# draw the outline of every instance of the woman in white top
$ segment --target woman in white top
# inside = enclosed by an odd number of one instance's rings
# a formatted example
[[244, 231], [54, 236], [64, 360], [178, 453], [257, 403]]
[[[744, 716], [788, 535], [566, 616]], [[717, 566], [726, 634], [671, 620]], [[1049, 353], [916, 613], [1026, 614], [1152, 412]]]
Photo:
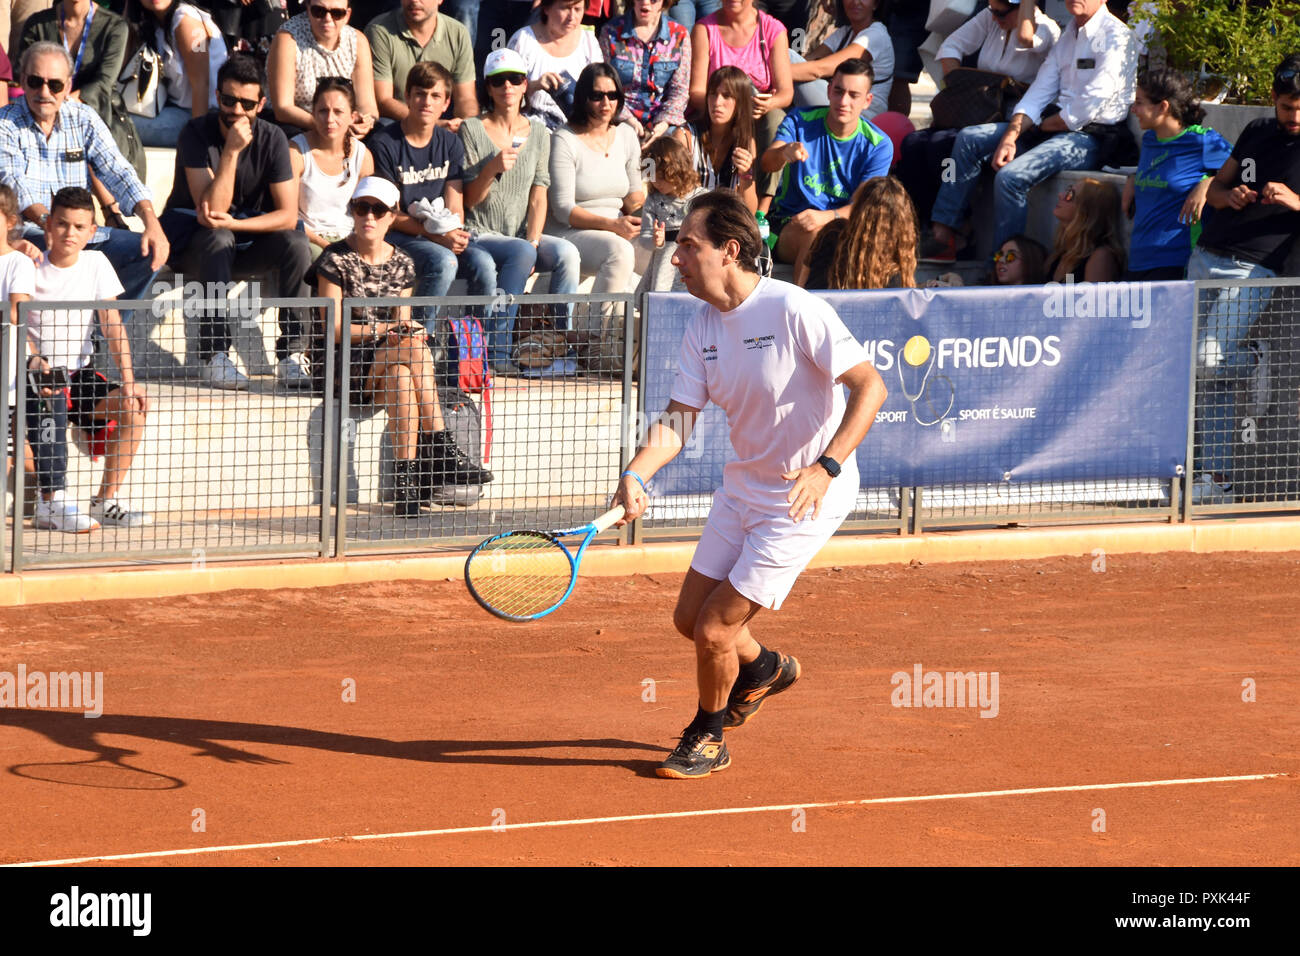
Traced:
[[538, 21], [511, 36], [508, 46], [520, 54], [528, 68], [527, 115], [539, 117], [551, 131], [558, 129], [566, 123], [572, 103], [576, 80], [586, 66], [604, 60], [595, 32], [582, 29], [585, 0], [542, 0], [538, 9]]
[[[640, 144], [630, 125], [613, 123], [626, 102], [616, 70], [604, 62], [588, 65], [577, 79], [571, 123], [554, 134], [550, 160], [550, 231], [578, 247], [583, 275], [595, 274], [593, 294], [628, 292], [637, 261], [637, 249], [632, 243], [640, 235], [641, 219], [636, 213], [646, 199], [640, 171]], [[613, 357], [622, 355], [620, 336], [610, 328], [600, 334], [601, 357], [611, 360], [603, 366], [611, 371]], [[615, 307], [602, 307], [602, 322], [613, 322]], [[593, 332], [589, 324], [584, 330], [581, 318], [574, 320], [579, 332]]]
[[964, 57], [978, 51], [977, 69], [1001, 73], [1025, 84], [1032, 83], [1046, 57], [1060, 35], [1060, 28], [1048, 15], [1031, 12], [1035, 30], [1032, 45], [1022, 45], [1017, 34], [1018, 6], [1003, 0], [993, 0], [989, 7], [981, 11], [951, 34], [940, 47], [937, 57], [945, 77], [960, 65]]
[[373, 157], [362, 142], [349, 129], [355, 118], [356, 104], [354, 92], [349, 82], [340, 78], [325, 78], [318, 85], [312, 104], [313, 129], [291, 139], [290, 161], [299, 184], [298, 202], [300, 222], [310, 241], [313, 260], [332, 243], [347, 237], [352, 232], [353, 220], [349, 205], [360, 180], [373, 174]]
[[875, 17], [879, 0], [837, 0], [836, 22], [842, 24], [805, 58], [792, 50], [790, 57], [795, 88], [794, 102], [796, 107], [804, 109], [828, 106], [828, 81], [841, 61], [854, 57], [863, 58], [872, 64], [875, 77], [872, 87], [872, 101], [862, 115], [869, 120], [886, 110], [893, 82], [894, 60], [892, 40], [884, 24]]
[[216, 73], [229, 56], [225, 41], [209, 13], [191, 4], [174, 0], [132, 0], [126, 11], [140, 34], [142, 43], [158, 53], [161, 59], [161, 80], [166, 90], [166, 102], [156, 117], [130, 116], [145, 147], [176, 147], [182, 127], [190, 120], [203, 115], [216, 106]]
[[285, 22], [273, 39], [267, 62], [267, 75], [270, 100], [277, 122], [304, 130], [312, 129], [311, 103], [319, 79], [331, 76], [351, 78], [359, 110], [351, 131], [357, 136], [367, 136], [379, 114], [375, 94], [371, 51], [364, 33], [348, 25], [351, 13], [350, 0], [309, 0], [306, 10]]

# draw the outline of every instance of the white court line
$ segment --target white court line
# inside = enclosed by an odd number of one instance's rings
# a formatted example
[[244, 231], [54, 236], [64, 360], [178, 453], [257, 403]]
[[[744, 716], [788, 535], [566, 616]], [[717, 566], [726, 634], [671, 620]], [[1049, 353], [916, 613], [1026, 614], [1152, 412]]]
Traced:
[[5, 867], [34, 867], [131, 860], [316, 845], [345, 840], [384, 840], [571, 826], [785, 811], [997, 797], [1213, 783], [1255, 781], [1290, 776], [1283, 772], [1250, 775], [1173, 779], [1150, 781], [1016, 789], [958, 793], [888, 797], [811, 803], [637, 814], [608, 817], [586, 818], [373, 834], [346, 835], [296, 840], [169, 850], [4, 864]]

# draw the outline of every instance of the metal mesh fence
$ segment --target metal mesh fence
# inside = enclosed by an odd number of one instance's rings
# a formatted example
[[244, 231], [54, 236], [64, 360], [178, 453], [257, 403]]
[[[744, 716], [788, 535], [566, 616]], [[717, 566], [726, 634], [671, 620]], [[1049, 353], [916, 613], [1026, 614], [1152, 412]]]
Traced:
[[[143, 302], [23, 303], [18, 326], [2, 326], [0, 410], [7, 452], [5, 567], [185, 561], [256, 555], [317, 555], [459, 547], [505, 529], [573, 527], [600, 513], [654, 408], [645, 408], [647, 355], [675, 356], [679, 343], [629, 296], [531, 296], [521, 299], [347, 300], [339, 313], [328, 299], [262, 300], [236, 289]], [[1198, 283], [1196, 342], [1164, 343], [1195, 362], [1190, 475], [1170, 480], [1089, 475], [1085, 466], [1072, 481], [863, 488], [844, 530], [914, 531], [933, 527], [1133, 519], [1173, 521], [1190, 515], [1300, 508], [1300, 280], [1264, 282]], [[712, 498], [707, 494], [656, 495], [635, 536], [690, 536], [704, 524]], [[120, 309], [134, 373], [148, 403], [134, 418], [122, 403], [121, 338], [95, 321], [85, 369], [81, 368], [86, 309]], [[693, 467], [714, 469], [730, 454], [725, 422], [713, 408], [706, 410], [682, 459]], [[50, 356], [50, 377], [29, 377], [24, 362], [33, 312]]]
[[1229, 282], [1198, 282], [1198, 332], [1195, 358], [1196, 382], [1190, 506], [1194, 513], [1277, 511], [1300, 508], [1300, 280], [1273, 279]]
[[347, 508], [339, 512], [339, 550], [455, 546], [511, 528], [550, 529], [584, 524], [605, 508], [627, 454], [627, 424], [634, 401], [635, 337], [627, 333], [634, 319], [631, 296], [531, 296], [518, 305], [504, 298], [346, 300], [347, 342], [340, 340], [339, 363], [348, 387], [340, 393], [342, 430], [337, 487], [346, 489]]
[[328, 300], [289, 300], [231, 296], [223, 289], [206, 296], [181, 300], [22, 303], [15, 336], [45, 357], [17, 362], [14, 419], [29, 465], [15, 471], [15, 517], [10, 527], [15, 565], [184, 560], [199, 564], [220, 556], [266, 553], [325, 555], [329, 546], [320, 495], [325, 435], [336, 430], [313, 391], [302, 336], [310, 305], [332, 309]]

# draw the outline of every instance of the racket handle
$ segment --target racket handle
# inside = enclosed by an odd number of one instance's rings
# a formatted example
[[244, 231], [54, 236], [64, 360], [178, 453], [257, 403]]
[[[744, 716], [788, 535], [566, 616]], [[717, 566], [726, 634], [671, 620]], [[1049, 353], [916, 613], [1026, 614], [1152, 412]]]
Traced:
[[620, 505], [613, 508], [597, 518], [593, 521], [593, 525], [598, 533], [605, 531], [624, 516], [625, 512], [624, 507]]

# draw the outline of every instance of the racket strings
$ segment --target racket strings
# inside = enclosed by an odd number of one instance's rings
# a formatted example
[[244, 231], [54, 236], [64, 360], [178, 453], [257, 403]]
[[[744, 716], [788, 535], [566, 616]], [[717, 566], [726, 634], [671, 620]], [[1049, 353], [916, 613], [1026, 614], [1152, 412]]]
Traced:
[[514, 617], [528, 617], [552, 608], [563, 598], [569, 587], [572, 575], [572, 566], [567, 553], [558, 542], [536, 533], [510, 535], [491, 542], [479, 549], [470, 559], [467, 570], [468, 581], [481, 599], [499, 612]]

